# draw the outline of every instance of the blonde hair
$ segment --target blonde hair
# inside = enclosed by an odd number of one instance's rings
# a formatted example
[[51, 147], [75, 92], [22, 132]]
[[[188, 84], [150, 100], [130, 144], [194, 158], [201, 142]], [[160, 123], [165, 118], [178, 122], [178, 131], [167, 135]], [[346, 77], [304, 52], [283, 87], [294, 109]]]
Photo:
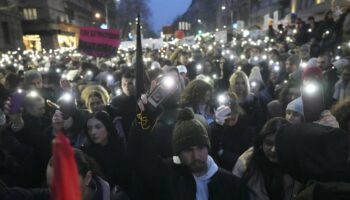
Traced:
[[245, 97], [250, 93], [250, 87], [249, 80], [247, 76], [244, 72], [239, 70], [232, 74], [229, 80], [230, 85], [229, 88], [229, 92], [233, 92], [236, 93], [235, 89], [235, 85], [238, 78], [242, 78], [244, 81], [246, 86], [245, 95], [244, 93]]
[[81, 98], [84, 102], [86, 107], [89, 108], [89, 99], [92, 95], [97, 94], [100, 96], [102, 101], [104, 105], [107, 105], [109, 102], [109, 95], [106, 89], [103, 87], [99, 85], [91, 85], [87, 86], [83, 89], [81, 94]]

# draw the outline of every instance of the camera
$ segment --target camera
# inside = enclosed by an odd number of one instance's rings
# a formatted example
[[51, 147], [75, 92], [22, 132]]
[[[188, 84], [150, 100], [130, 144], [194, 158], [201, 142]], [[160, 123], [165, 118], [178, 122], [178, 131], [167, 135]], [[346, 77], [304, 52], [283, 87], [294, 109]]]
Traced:
[[177, 90], [178, 86], [176, 82], [173, 77], [169, 76], [165, 76], [158, 79], [157, 84], [154, 90], [150, 92], [148, 96], [147, 97], [148, 103], [148, 107], [152, 110], [156, 110], [158, 107], [163, 101]]
[[50, 107], [61, 111], [63, 115], [63, 119], [66, 120], [68, 119], [71, 114], [71, 113], [74, 108], [73, 109], [75, 103], [74, 98], [71, 94], [67, 93], [64, 93], [58, 100], [58, 104], [55, 103], [49, 100], [46, 100], [47, 105]]

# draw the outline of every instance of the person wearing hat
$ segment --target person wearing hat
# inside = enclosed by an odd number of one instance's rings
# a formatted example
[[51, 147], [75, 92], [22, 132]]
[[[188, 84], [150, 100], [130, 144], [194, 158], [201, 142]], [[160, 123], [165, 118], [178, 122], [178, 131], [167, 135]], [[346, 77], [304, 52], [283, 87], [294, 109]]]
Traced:
[[197, 119], [192, 111], [186, 108], [180, 111], [172, 135], [173, 159], [163, 160], [157, 155], [154, 143], [154, 138], [152, 134], [152, 130], [157, 121], [158, 113], [150, 111], [147, 107], [147, 99], [146, 95], [142, 95], [138, 104], [140, 109], [137, 115], [136, 121], [133, 125], [130, 133], [128, 150], [134, 177], [133, 194], [133, 199], [174, 199], [191, 200], [196, 199], [200, 200], [217, 199], [248, 199], [247, 191], [241, 181], [230, 173], [218, 167], [210, 155], [208, 155], [211, 147], [207, 129], [204, 124]]
[[346, 98], [350, 96], [350, 83], [349, 85], [350, 79], [350, 72], [349, 61], [345, 60], [347, 59], [342, 59], [343, 61], [342, 65], [341, 62], [333, 63], [337, 69], [341, 74], [341, 77], [334, 86], [334, 88], [333, 99], [337, 102], [341, 102], [345, 100]]
[[298, 97], [298, 98], [294, 100], [287, 105], [285, 119], [292, 124], [296, 124], [304, 122], [304, 121], [303, 103], [301, 97]]

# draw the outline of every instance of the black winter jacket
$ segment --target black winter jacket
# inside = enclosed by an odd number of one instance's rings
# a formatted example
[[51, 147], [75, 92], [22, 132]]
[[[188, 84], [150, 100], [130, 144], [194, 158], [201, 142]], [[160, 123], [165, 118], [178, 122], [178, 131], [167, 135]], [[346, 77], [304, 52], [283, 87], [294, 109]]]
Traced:
[[[133, 124], [130, 133], [128, 150], [132, 168], [132, 172], [133, 186], [131, 194], [133, 195], [132, 199], [175, 200], [192, 200], [196, 198], [196, 184], [193, 176], [189, 170], [183, 165], [173, 163], [171, 159], [166, 160], [162, 159], [157, 153], [157, 149], [155, 146], [155, 138], [151, 131], [142, 129], [137, 122]], [[209, 200], [248, 199], [247, 190], [240, 180], [229, 172], [219, 168], [219, 169], [212, 177], [208, 185], [209, 196]]]

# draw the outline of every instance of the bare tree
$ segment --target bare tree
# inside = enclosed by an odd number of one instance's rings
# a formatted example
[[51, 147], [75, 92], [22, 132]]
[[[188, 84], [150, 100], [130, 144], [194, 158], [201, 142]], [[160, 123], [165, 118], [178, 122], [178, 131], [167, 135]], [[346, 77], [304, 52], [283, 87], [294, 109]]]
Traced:
[[135, 30], [135, 19], [137, 15], [137, 13], [140, 13], [143, 31], [144, 34], [147, 38], [147, 35], [153, 35], [153, 30], [152, 30], [149, 22], [152, 15], [150, 9], [148, 5], [149, 0], [123, 0], [118, 6], [118, 13], [117, 11], [118, 18], [118, 24], [121, 29], [122, 29], [123, 33], [123, 37], [126, 37], [129, 32], [134, 32]]

